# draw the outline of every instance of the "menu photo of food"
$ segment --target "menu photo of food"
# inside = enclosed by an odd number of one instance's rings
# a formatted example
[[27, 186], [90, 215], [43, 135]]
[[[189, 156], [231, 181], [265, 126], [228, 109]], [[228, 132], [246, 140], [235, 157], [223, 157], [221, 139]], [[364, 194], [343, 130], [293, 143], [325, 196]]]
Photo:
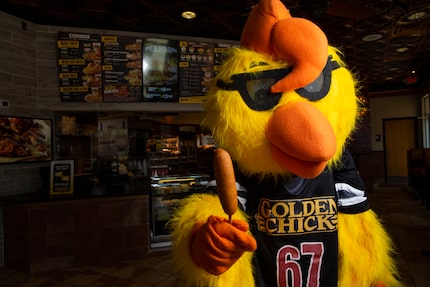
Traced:
[[52, 127], [51, 120], [47, 119], [41, 119], [21, 117], [0, 116], [0, 163], [26, 162], [33, 161], [48, 161], [52, 159], [52, 138], [51, 140]]
[[84, 100], [87, 102], [97, 103], [103, 101], [103, 97], [102, 95], [103, 91], [102, 88], [96, 87], [92, 87], [91, 86], [90, 91], [86, 96], [85, 94]]
[[97, 60], [98, 61], [89, 62], [83, 69], [83, 73], [85, 74], [82, 78], [84, 82], [84, 86], [88, 86], [88, 93], [84, 97], [85, 102], [102, 102], [103, 99], [102, 94], [102, 72], [101, 61]]
[[143, 100], [151, 102], [178, 102], [178, 41], [165, 39], [144, 38], [143, 53], [143, 83], [144, 85]]
[[58, 63], [60, 86], [60, 93], [62, 101], [73, 102], [102, 102], [101, 92], [97, 92], [102, 89], [102, 55], [101, 36], [95, 34], [66, 32], [58, 32], [57, 49], [58, 47]]
[[142, 100], [142, 39], [133, 37], [121, 36], [102, 36], [103, 50], [103, 75], [102, 79], [103, 85], [103, 102], [137, 102]]

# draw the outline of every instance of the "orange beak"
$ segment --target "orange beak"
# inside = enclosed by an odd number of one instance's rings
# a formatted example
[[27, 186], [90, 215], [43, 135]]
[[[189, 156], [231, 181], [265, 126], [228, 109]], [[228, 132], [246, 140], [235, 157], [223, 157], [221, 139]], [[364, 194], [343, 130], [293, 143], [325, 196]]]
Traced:
[[325, 168], [328, 161], [336, 154], [336, 138], [332, 127], [324, 115], [315, 107], [305, 102], [296, 102], [298, 103], [287, 104], [276, 109], [269, 120], [266, 130], [266, 136], [270, 143], [272, 156], [279, 164], [290, 172], [298, 176], [305, 178], [313, 178], [319, 175]]

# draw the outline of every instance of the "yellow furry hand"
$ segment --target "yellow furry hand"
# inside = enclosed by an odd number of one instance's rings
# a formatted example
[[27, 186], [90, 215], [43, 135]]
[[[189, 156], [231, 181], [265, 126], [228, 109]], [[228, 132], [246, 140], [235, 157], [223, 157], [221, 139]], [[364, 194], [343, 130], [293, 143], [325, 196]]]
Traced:
[[255, 239], [247, 233], [249, 227], [246, 222], [239, 220], [233, 220], [231, 225], [226, 218], [215, 216], [210, 216], [206, 223], [200, 222], [195, 225], [193, 230], [194, 238], [191, 242], [191, 253], [195, 263], [211, 274], [216, 275], [220, 275], [226, 271], [247, 251], [251, 252], [256, 250], [257, 245]]

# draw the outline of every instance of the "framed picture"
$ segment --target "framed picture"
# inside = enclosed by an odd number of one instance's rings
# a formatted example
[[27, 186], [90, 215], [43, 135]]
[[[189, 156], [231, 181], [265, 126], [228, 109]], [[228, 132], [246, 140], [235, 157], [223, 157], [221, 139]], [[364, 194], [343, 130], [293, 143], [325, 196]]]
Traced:
[[0, 163], [28, 162], [39, 161], [48, 161], [52, 160], [52, 120], [48, 119], [34, 118], [25, 117], [5, 116], [0, 115]]
[[72, 195], [74, 187], [74, 160], [58, 160], [56, 161], [51, 161], [50, 178], [50, 196], [61, 195]]

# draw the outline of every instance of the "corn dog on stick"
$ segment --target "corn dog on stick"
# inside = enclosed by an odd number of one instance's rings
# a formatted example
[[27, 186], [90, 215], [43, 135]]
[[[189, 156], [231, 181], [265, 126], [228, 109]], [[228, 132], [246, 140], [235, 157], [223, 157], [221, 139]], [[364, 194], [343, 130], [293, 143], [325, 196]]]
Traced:
[[217, 190], [220, 201], [223, 208], [224, 212], [228, 215], [230, 224], [232, 221], [232, 216], [237, 210], [237, 195], [236, 182], [234, 173], [233, 164], [230, 156], [228, 152], [219, 148], [214, 151], [214, 173], [217, 184]]

